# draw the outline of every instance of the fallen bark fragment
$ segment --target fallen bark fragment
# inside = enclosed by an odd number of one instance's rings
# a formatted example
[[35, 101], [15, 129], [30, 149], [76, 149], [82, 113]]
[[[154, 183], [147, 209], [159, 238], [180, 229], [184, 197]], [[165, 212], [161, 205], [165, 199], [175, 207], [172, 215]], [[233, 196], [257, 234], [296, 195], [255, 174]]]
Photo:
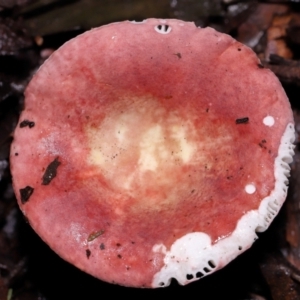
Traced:
[[283, 58], [277, 55], [272, 55], [270, 56], [270, 60], [269, 62], [265, 61], [263, 61], [263, 65], [267, 68], [271, 69], [279, 78], [282, 82], [286, 83], [295, 84], [299, 86], [300, 86], [300, 61], [288, 59]]
[[299, 300], [299, 284], [295, 282], [294, 277], [295, 277], [295, 273], [292, 269], [287, 263], [281, 255], [274, 253], [270, 253], [266, 258], [260, 265], [262, 273], [266, 280], [269, 286], [272, 297], [273, 300], [283, 300], [281, 299], [290, 300]]

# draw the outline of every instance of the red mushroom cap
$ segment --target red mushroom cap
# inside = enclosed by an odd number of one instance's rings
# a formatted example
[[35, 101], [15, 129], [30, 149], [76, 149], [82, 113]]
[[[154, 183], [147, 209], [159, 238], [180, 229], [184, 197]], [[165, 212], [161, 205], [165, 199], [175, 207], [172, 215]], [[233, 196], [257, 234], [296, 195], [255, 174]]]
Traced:
[[220, 268], [251, 246], [256, 237], [256, 232], [265, 230], [275, 216], [286, 197], [289, 168], [293, 153], [294, 126], [292, 112], [287, 98], [278, 80], [271, 71], [263, 68], [253, 51], [227, 35], [210, 28], [197, 28], [194, 24], [177, 20], [148, 19], [142, 22], [119, 22], [91, 30], [66, 43], [49, 58], [34, 76], [26, 91], [25, 107], [14, 135], [11, 151], [11, 168], [16, 196], [21, 209], [34, 229], [50, 247], [66, 260], [92, 275], [109, 282], [136, 287], [151, 287], [168, 286], [172, 277], [185, 284], [211, 273]]

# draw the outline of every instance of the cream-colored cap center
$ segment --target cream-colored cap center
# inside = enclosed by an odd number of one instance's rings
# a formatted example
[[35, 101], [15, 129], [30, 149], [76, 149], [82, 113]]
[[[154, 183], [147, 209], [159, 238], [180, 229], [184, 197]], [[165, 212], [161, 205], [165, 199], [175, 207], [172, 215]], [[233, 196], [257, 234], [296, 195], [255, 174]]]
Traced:
[[[154, 203], [166, 203], [188, 198], [203, 182], [203, 176], [211, 176], [204, 173], [204, 167], [207, 172], [216, 163], [215, 159], [211, 154], [211, 149], [215, 148], [216, 139], [207, 133], [207, 122], [203, 121], [203, 125], [196, 129], [198, 116], [189, 111], [187, 116], [183, 110], [168, 110], [157, 100], [152, 97], [136, 98], [123, 99], [108, 111], [107, 115], [99, 125], [86, 127], [90, 151], [88, 158], [88, 163], [97, 167], [109, 186], [113, 191], [134, 199], [138, 202], [148, 203], [152, 208]], [[227, 147], [231, 138], [223, 127], [213, 130], [218, 137], [218, 143], [222, 144], [223, 149]]]

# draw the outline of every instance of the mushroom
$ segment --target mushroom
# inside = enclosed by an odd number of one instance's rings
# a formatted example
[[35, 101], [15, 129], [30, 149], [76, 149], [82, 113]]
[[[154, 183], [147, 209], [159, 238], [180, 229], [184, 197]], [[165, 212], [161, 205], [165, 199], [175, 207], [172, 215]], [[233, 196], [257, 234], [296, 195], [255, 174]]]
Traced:
[[126, 286], [139, 287], [160, 287], [169, 285], [172, 277], [183, 285], [210, 274], [224, 266], [251, 246], [257, 237], [256, 232], [266, 230], [286, 198], [290, 163], [293, 155], [294, 125], [290, 104], [278, 80], [270, 70], [264, 68], [252, 50], [225, 34], [220, 33], [211, 28], [197, 28], [194, 23], [177, 20], [148, 19], [142, 22], [120, 22], [93, 29], [69, 41], [54, 53], [39, 69], [26, 89], [25, 107], [15, 132], [10, 157], [14, 189], [20, 207], [32, 227], [50, 247], [64, 259], [99, 279]]

